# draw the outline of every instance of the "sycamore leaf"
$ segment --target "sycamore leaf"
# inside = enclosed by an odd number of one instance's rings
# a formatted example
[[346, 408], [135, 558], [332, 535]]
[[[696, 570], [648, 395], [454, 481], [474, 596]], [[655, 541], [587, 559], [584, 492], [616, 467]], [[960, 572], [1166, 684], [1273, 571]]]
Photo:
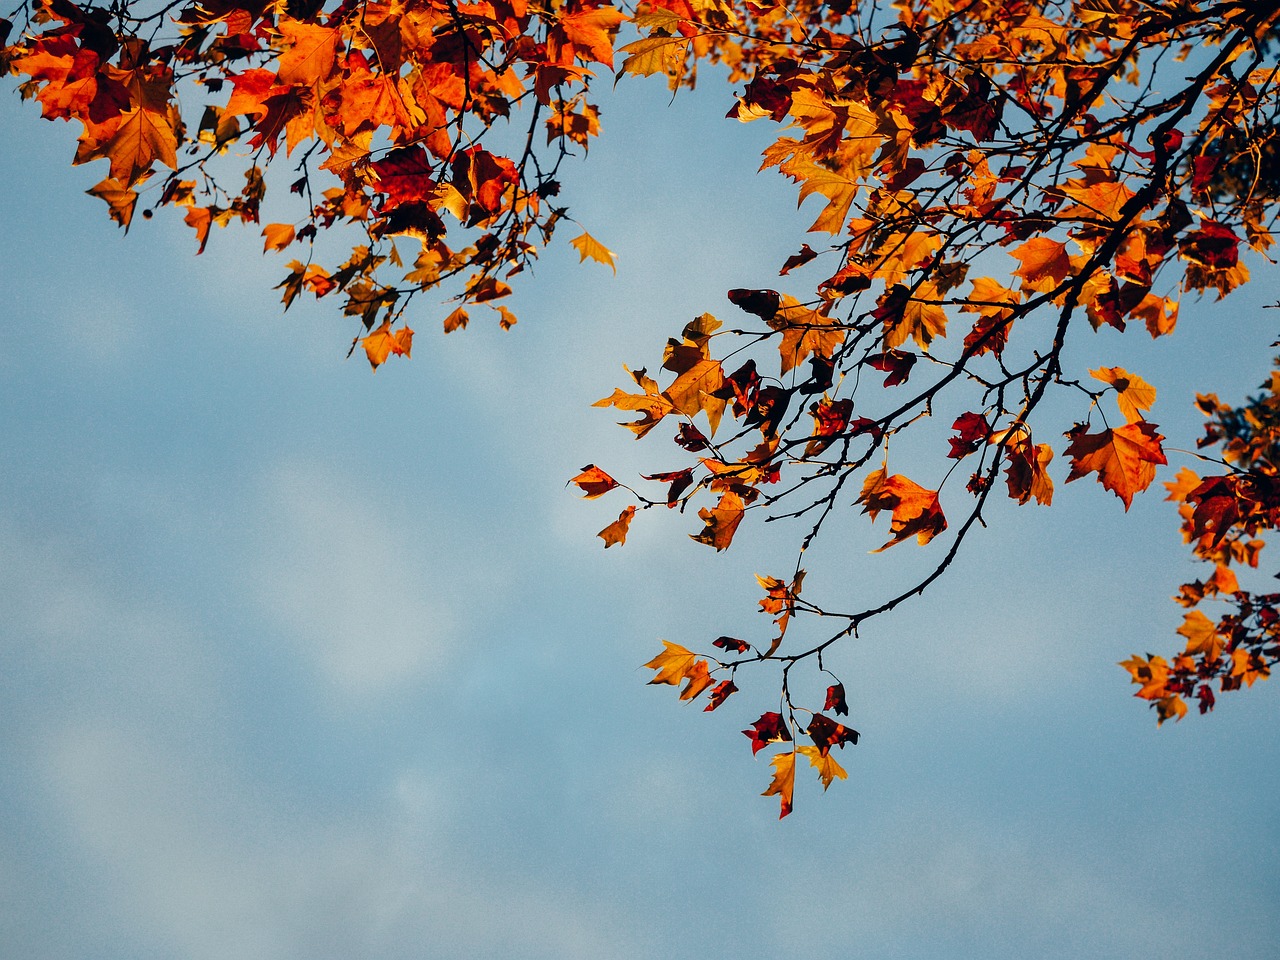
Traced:
[[792, 751], [774, 755], [770, 760], [775, 772], [771, 783], [762, 796], [778, 796], [780, 801], [780, 812], [779, 819], [784, 818], [792, 812], [796, 753]]
[[365, 351], [372, 368], [376, 370], [391, 354], [410, 356], [411, 347], [414, 331], [406, 326], [392, 333], [390, 329], [390, 320], [386, 320], [375, 330], [359, 341]]
[[651, 684], [664, 684], [677, 685], [681, 683], [697, 659], [697, 655], [678, 644], [663, 640], [664, 650], [643, 666], [658, 671], [657, 675], [648, 682]]
[[703, 508], [699, 510], [699, 518], [704, 521], [705, 527], [698, 535], [690, 534], [691, 538], [698, 542], [713, 546], [718, 552], [726, 549], [732, 541], [734, 534], [744, 515], [745, 506], [741, 498], [736, 492], [729, 490], [724, 493], [715, 508]]
[[1089, 371], [1092, 377], [1115, 387], [1117, 403], [1121, 412], [1130, 424], [1144, 420], [1143, 412], [1150, 409], [1156, 398], [1156, 389], [1140, 377], [1119, 367], [1105, 367]]
[[582, 468], [582, 472], [568, 481], [579, 486], [583, 490], [585, 499], [595, 499], [619, 486], [618, 482], [604, 471], [592, 463]]
[[111, 177], [130, 187], [137, 183], [151, 168], [154, 161], [158, 160], [173, 169], [177, 168], [176, 150], [178, 143], [172, 124], [166, 114], [143, 108], [126, 110], [114, 135], [101, 150], [110, 160]]
[[802, 745], [797, 747], [797, 751], [805, 756], [817, 771], [825, 791], [834, 779], [847, 779], [847, 773], [829, 752], [824, 753], [815, 746]]
[[937, 491], [926, 490], [903, 475], [886, 476], [883, 468], [869, 473], [857, 502], [864, 504], [864, 512], [869, 514], [873, 521], [880, 510], [892, 511], [891, 539], [874, 552], [881, 552], [913, 535], [921, 545], [925, 545], [948, 526], [939, 504]]
[[613, 67], [613, 49], [612, 38], [619, 26], [627, 17], [612, 6], [600, 6], [586, 9], [560, 17], [559, 24], [583, 60], [592, 60]]
[[637, 508], [633, 505], [624, 509], [620, 514], [618, 519], [596, 534], [604, 540], [606, 549], [615, 544], [625, 544], [629, 526]]
[[1187, 639], [1185, 651], [1188, 655], [1203, 655], [1208, 662], [1219, 660], [1225, 643], [1224, 638], [1218, 633], [1216, 624], [1200, 611], [1194, 610], [1184, 615], [1184, 624], [1175, 631]]
[[108, 204], [109, 216], [127, 231], [139, 196], [137, 192], [122, 184], [117, 178], [112, 177], [103, 180], [85, 192], [103, 200]]
[[1070, 274], [1071, 264], [1064, 244], [1045, 237], [1034, 237], [1011, 251], [1011, 255], [1020, 260], [1023, 265], [1013, 272], [1024, 280], [1023, 288], [1041, 292], [1051, 291]]
[[1065, 452], [1073, 460], [1068, 483], [1094, 472], [1098, 473], [1098, 481], [1122, 500], [1127, 512], [1135, 494], [1146, 489], [1154, 479], [1156, 465], [1167, 463], [1161, 444], [1163, 437], [1155, 432], [1155, 425], [1141, 421], [1095, 434], [1078, 434]]
[[580, 253], [580, 264], [588, 258], [610, 266], [616, 276], [616, 265], [617, 255], [602, 244], [588, 233], [584, 231], [582, 235], [571, 240], [570, 244]]
[[663, 640], [664, 651], [645, 664], [645, 667], [658, 671], [654, 678], [649, 681], [650, 684], [667, 684], [675, 686], [683, 682], [687, 684], [680, 694], [680, 700], [691, 700], [713, 683], [709, 673], [709, 663], [680, 645]]
[[776, 742], [792, 742], [792, 736], [785, 723], [781, 714], [777, 712], [766, 712], [753, 722], [751, 729], [741, 731], [752, 741], [752, 751], [754, 756], [769, 743]]
[[289, 46], [278, 59], [278, 76], [282, 84], [312, 85], [328, 77], [334, 67], [340, 35], [338, 30], [316, 24], [301, 22], [285, 16], [280, 19], [277, 27]]
[[295, 228], [289, 224], [269, 224], [263, 229], [264, 243], [264, 253], [271, 250], [282, 250], [294, 241], [296, 235]]

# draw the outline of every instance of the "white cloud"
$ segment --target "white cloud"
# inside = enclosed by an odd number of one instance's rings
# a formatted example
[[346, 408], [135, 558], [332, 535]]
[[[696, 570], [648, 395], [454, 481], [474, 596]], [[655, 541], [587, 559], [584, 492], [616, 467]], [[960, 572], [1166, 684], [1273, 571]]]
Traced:
[[296, 463], [280, 466], [267, 476], [262, 495], [249, 591], [268, 621], [281, 628], [304, 659], [311, 660], [331, 689], [354, 700], [385, 696], [439, 669], [449, 652], [454, 604], [450, 595], [449, 556], [413, 542], [404, 521], [408, 513], [397, 509], [397, 494], [380, 494], [368, 483], [345, 479], [317, 465]]

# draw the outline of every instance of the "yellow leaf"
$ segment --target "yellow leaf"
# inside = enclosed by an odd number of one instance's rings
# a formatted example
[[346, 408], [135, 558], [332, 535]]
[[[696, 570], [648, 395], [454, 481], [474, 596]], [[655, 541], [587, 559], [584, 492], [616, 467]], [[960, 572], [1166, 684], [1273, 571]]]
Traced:
[[385, 320], [381, 326], [360, 341], [374, 370], [392, 354], [410, 356], [411, 344], [414, 331], [406, 326], [394, 332], [390, 332], [390, 320]]
[[265, 239], [264, 248], [264, 253], [271, 250], [282, 250], [294, 241], [296, 233], [293, 226], [289, 224], [268, 224], [263, 230], [263, 235]]
[[610, 266], [616, 276], [616, 263], [617, 255], [602, 244], [588, 233], [584, 231], [582, 235], [570, 241], [571, 245], [580, 253], [580, 263], [589, 258], [606, 265]]
[[1105, 367], [1090, 371], [1091, 376], [1103, 382], [1113, 385], [1117, 392], [1117, 402], [1121, 412], [1130, 424], [1144, 420], [1143, 411], [1149, 410], [1156, 400], [1156, 389], [1136, 374], [1132, 374], [1119, 367]]
[[664, 684], [677, 685], [683, 681], [697, 659], [697, 655], [678, 644], [663, 640], [664, 650], [643, 666], [647, 668], [657, 670], [657, 675], [648, 682], [651, 684]]
[[792, 812], [795, 768], [795, 751], [777, 754], [770, 759], [775, 771], [772, 781], [762, 796], [778, 795], [780, 800], [780, 819]]
[[1216, 625], [1202, 612], [1195, 610], [1184, 615], [1184, 624], [1175, 631], [1188, 639], [1185, 652], [1190, 655], [1203, 654], [1206, 660], [1211, 662], [1219, 659], [1224, 646], [1224, 641], [1217, 631]]
[[818, 774], [825, 791], [834, 779], [847, 779], [847, 773], [838, 763], [830, 751], [825, 754], [816, 746], [800, 746], [796, 749], [808, 758], [811, 765], [818, 770]]
[[633, 505], [624, 509], [620, 514], [618, 519], [599, 532], [598, 536], [604, 539], [606, 549], [615, 544], [625, 544], [629, 526], [637, 508]]
[[1069, 275], [1071, 267], [1065, 244], [1043, 237], [1035, 237], [1011, 251], [1011, 255], [1023, 262], [1022, 266], [1013, 273], [1022, 278], [1024, 288], [1040, 292], [1051, 291]]

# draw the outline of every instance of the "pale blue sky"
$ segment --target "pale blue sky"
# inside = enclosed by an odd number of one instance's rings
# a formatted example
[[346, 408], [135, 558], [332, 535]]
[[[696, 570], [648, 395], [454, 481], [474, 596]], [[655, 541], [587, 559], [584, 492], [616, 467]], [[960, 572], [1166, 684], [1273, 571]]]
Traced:
[[[712, 83], [668, 107], [662, 85], [628, 81], [600, 96], [605, 136], [565, 178], [573, 215], [620, 256], [619, 274], [578, 261], [563, 237], [518, 289], [519, 326], [505, 335], [483, 317], [446, 339], [429, 299], [415, 318], [414, 357], [371, 374], [362, 358], [342, 359], [352, 331], [332, 303], [304, 301], [282, 315], [275, 286], [286, 258], [262, 256], [256, 231], [217, 231], [199, 259], [190, 230], [167, 210], [123, 236], [86, 190], [103, 171], [69, 167], [73, 131], [4, 96], [0, 238], [6, 270], [0, 364], [5, 420], [0, 472], [0, 934], [4, 955], [42, 960], [380, 960], [384, 958], [623, 960], [696, 957], [1127, 958], [1189, 946], [1242, 960], [1271, 957], [1280, 932], [1277, 680], [1221, 700], [1217, 714], [1158, 730], [1115, 663], [1135, 651], [1169, 652], [1181, 612], [1167, 597], [1197, 571], [1180, 542], [1174, 509], [1153, 490], [1128, 513], [1093, 481], [1060, 484], [1051, 509], [1003, 505], [943, 583], [837, 657], [863, 741], [840, 757], [850, 776], [824, 796], [805, 778], [794, 815], [779, 823], [767, 767], [738, 732], [769, 705], [766, 680], [709, 716], [644, 683], [660, 636], [693, 646], [753, 624], [754, 572], [787, 569], [775, 532], [746, 526], [724, 556], [688, 540], [693, 518], [641, 516], [626, 546], [604, 552], [594, 535], [623, 503], [578, 501], [564, 481], [592, 460], [621, 477], [669, 456], [590, 408], [696, 313], [733, 314], [726, 288], [765, 285], [810, 222], [779, 177], [753, 175], [768, 129], [723, 121], [728, 93]], [[1173, 447], [1190, 447], [1199, 429], [1195, 388], [1237, 398], [1267, 375], [1276, 276], [1256, 268], [1257, 284], [1220, 305], [1186, 303], [1177, 336], [1161, 342], [1105, 330], [1073, 347], [1077, 365], [1124, 364], [1161, 388], [1154, 415]], [[810, 584], [852, 599], [888, 589], [913, 547], [868, 558], [884, 532], [850, 524], [850, 539], [828, 550]], [[295, 218], [271, 205], [263, 220]]]

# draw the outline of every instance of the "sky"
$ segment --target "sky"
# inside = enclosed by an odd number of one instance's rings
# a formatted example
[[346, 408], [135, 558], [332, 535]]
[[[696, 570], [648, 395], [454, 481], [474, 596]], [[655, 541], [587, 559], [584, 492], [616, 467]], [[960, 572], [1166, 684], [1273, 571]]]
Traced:
[[[663, 85], [628, 79], [600, 96], [604, 135], [564, 177], [573, 216], [620, 256], [618, 274], [578, 259], [563, 236], [519, 287], [511, 332], [475, 315], [468, 331], [442, 335], [443, 305], [416, 306], [413, 360], [393, 359], [376, 373], [345, 353], [353, 332], [333, 303], [305, 298], [284, 314], [276, 290], [286, 257], [263, 255], [256, 230], [218, 230], [199, 258], [191, 231], [168, 210], [122, 234], [87, 190], [105, 173], [69, 165], [75, 135], [6, 91], [0, 98], [0, 252], [5, 268], [0, 347], [0, 812], [0, 943], [30, 960], [391, 960], [395, 958], [617, 960], [699, 957], [1128, 958], [1165, 950], [1269, 958], [1280, 935], [1278, 680], [1220, 699], [1216, 713], [1158, 728], [1116, 664], [1134, 652], [1173, 653], [1177, 584], [1199, 575], [1157, 486], [1128, 511], [1090, 479], [1067, 486], [1059, 457], [1053, 507], [1001, 505], [941, 583], [842, 649], [836, 661], [862, 741], [839, 758], [850, 776], [826, 792], [802, 775], [789, 819], [762, 792], [772, 771], [740, 734], [776, 695], [765, 676], [712, 715], [680, 703], [641, 667], [667, 639], [697, 648], [719, 634], [761, 629], [754, 578], [792, 562], [771, 530], [745, 525], [724, 555], [689, 540], [695, 518], [642, 515], [624, 547], [604, 551], [596, 535], [623, 502], [579, 500], [565, 481], [591, 461], [620, 477], [654, 469], [660, 455], [590, 404], [626, 382], [621, 365], [655, 367], [662, 342], [700, 312], [732, 317], [727, 288], [766, 285], [812, 221], [783, 179], [754, 172], [771, 129], [724, 120], [729, 93], [711, 82], [670, 102]], [[1254, 262], [1255, 284], [1220, 303], [1187, 301], [1173, 338], [1104, 330], [1072, 344], [1071, 363], [1125, 365], [1160, 388], [1153, 415], [1172, 448], [1189, 449], [1200, 429], [1196, 389], [1236, 400], [1268, 375], [1276, 270]], [[904, 572], [907, 547], [871, 557], [884, 532], [853, 525], [810, 565], [827, 596], [884, 597]], [[263, 222], [294, 218], [269, 195]]]

